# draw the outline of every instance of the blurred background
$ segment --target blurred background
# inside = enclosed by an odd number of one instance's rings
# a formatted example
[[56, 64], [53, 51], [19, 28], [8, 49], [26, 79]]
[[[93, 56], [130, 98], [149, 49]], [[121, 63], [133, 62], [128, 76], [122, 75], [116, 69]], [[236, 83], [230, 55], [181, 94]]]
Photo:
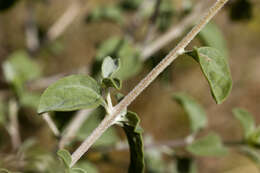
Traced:
[[[214, 0], [163, 0], [159, 1], [153, 0], [0, 0], [0, 62], [1, 66], [0, 77], [1, 125], [0, 132], [0, 167], [16, 172], [52, 172], [48, 170], [53, 164], [51, 159], [54, 159], [58, 141], [42, 118], [36, 114], [37, 102], [41, 93], [53, 82], [66, 75], [78, 73], [90, 74], [95, 77], [100, 66], [100, 61], [105, 55], [116, 56], [125, 56], [124, 62], [129, 66], [122, 75], [123, 87], [120, 92], [126, 94], [170, 51], [195, 23], [209, 6], [215, 2]], [[206, 30], [193, 40], [186, 50], [205, 45], [219, 48], [228, 59], [233, 81], [233, 87], [230, 95], [223, 104], [217, 105], [211, 95], [208, 84], [196, 62], [187, 56], [181, 56], [168, 67], [130, 106], [129, 110], [138, 113], [144, 133], [144, 142], [158, 142], [184, 139], [189, 133], [189, 121], [183, 109], [172, 98], [172, 94], [178, 92], [185, 92], [194, 98], [205, 110], [209, 121], [207, 127], [200, 132], [199, 137], [211, 131], [218, 133], [223, 141], [234, 142], [241, 140], [242, 136], [242, 129], [239, 123], [232, 114], [232, 109], [238, 107], [244, 108], [254, 115], [257, 125], [260, 121], [259, 115], [260, 107], [260, 0], [231, 0], [217, 16]], [[231, 146], [229, 154], [223, 157], [195, 157], [199, 173], [231, 173], [246, 172], [255, 173], [259, 172], [259, 166], [244, 154], [238, 151]], [[84, 157], [88, 162], [93, 172], [126, 172], [129, 164], [128, 151], [124, 150], [117, 151], [113, 149], [105, 152], [93, 149]], [[181, 148], [170, 147], [165, 150], [157, 149], [147, 151], [146, 157], [147, 164], [146, 172], [174, 172], [179, 158], [184, 158], [184, 168], [187, 153]], [[97, 147], [106, 148], [125, 140], [125, 136], [120, 128], [115, 127], [104, 138]], [[90, 120], [91, 116], [73, 142], [66, 147], [72, 152], [97, 124], [101, 120]], [[56, 112], [51, 116], [61, 131], [78, 112]], [[153, 45], [166, 34], [175, 32], [162, 46], [154, 50]], [[12, 138], [12, 126], [17, 127], [21, 140], [16, 147]], [[121, 54], [115, 51], [115, 42], [125, 45], [127, 50]], [[10, 63], [13, 68], [21, 69], [22, 73], [16, 74], [10, 73]], [[11, 114], [16, 114], [18, 118], [17, 122], [13, 124]], [[160, 5], [156, 8], [158, 1]]]

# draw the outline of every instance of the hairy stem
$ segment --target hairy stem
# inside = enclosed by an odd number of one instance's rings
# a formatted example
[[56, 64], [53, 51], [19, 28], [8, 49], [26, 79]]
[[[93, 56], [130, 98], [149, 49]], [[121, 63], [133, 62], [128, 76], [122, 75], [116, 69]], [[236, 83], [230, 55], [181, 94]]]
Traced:
[[128, 105], [132, 103], [135, 99], [146, 87], [150, 85], [153, 80], [167, 67], [181, 54], [183, 53], [185, 48], [193, 39], [203, 28], [217, 13], [224, 5], [228, 0], [218, 0], [201, 19], [193, 28], [180, 42], [154, 69], [141, 81], [139, 83], [122, 101], [115, 106], [112, 115], [106, 116], [96, 129], [90, 135], [78, 148], [72, 155], [72, 162], [70, 166], [71, 168], [90, 147], [105, 131], [108, 128], [114, 124], [117, 117], [122, 111], [128, 107]]

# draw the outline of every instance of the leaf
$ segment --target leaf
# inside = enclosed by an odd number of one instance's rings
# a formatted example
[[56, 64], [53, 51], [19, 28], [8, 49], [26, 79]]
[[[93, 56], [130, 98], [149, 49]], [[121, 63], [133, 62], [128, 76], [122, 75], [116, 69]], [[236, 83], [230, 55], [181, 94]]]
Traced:
[[207, 124], [207, 119], [206, 114], [203, 108], [192, 98], [186, 94], [184, 93], [176, 93], [178, 94], [174, 94], [173, 97], [184, 109], [187, 113], [189, 117], [190, 121], [191, 129], [192, 133], [196, 133], [197, 132], [201, 129], [205, 127]]
[[254, 131], [256, 127], [255, 126], [255, 122], [252, 115], [247, 111], [243, 109], [239, 108], [236, 108], [232, 110], [233, 113], [236, 119], [237, 118], [239, 120], [244, 130], [244, 135], [245, 139], [249, 138], [249, 137]]
[[202, 29], [198, 36], [199, 36], [206, 45], [207, 46], [215, 48], [222, 52], [225, 57], [227, 58], [228, 56], [228, 51], [227, 47], [226, 42], [223, 35], [221, 31], [215, 23], [211, 22], [210, 22]]
[[144, 159], [143, 142], [141, 132], [142, 134], [142, 130], [139, 125], [140, 120], [136, 113], [130, 112], [128, 111], [123, 120], [122, 118], [120, 122], [123, 128], [125, 133], [126, 133], [130, 149], [130, 165], [128, 171], [130, 173], [143, 173], [144, 171]]
[[192, 51], [186, 53], [192, 57], [199, 63], [204, 75], [209, 83], [211, 90], [211, 92], [217, 104], [219, 104], [223, 102], [229, 94], [231, 90], [232, 86], [232, 81], [228, 64], [227, 59], [216, 49], [208, 47], [203, 47], [199, 48], [196, 48]]
[[112, 76], [113, 76], [114, 73], [118, 70], [119, 66], [120, 63], [118, 59], [112, 59], [111, 57], [107, 57], [103, 60], [102, 67], [102, 77], [104, 78], [108, 78]]
[[47, 88], [41, 96], [39, 105], [38, 109], [38, 113], [41, 113], [49, 111], [69, 111], [76, 110], [80, 109], [93, 108], [97, 107], [103, 103], [104, 101], [101, 95], [101, 88], [95, 80], [89, 76], [85, 75], [72, 75], [59, 80]]
[[5, 78], [7, 81], [15, 86], [16, 90], [19, 90], [16, 92], [22, 92], [20, 91], [22, 88], [24, 83], [27, 81], [35, 79], [41, 75], [40, 69], [38, 65], [30, 59], [29, 55], [24, 51], [16, 51], [8, 57], [8, 58], [3, 64], [3, 70]]
[[95, 8], [88, 16], [87, 21], [88, 22], [95, 22], [103, 20], [110, 20], [116, 22], [120, 24], [123, 23], [123, 16], [121, 8], [118, 6], [113, 6], [109, 5], [111, 6], [103, 6]]
[[97, 61], [101, 61], [105, 59], [104, 58], [108, 56], [112, 56], [113, 57], [115, 53], [115, 51], [116, 53], [119, 47], [120, 49], [121, 44], [120, 44], [122, 40], [121, 39], [120, 37], [112, 37], [108, 39], [102, 42], [102, 43], [99, 47], [97, 51], [96, 59]]
[[122, 86], [122, 82], [121, 80], [117, 78], [112, 78], [112, 77], [110, 78], [106, 78], [102, 80], [103, 87], [106, 88], [112, 87], [118, 90], [120, 90]]
[[259, 147], [260, 145], [260, 127], [257, 127], [250, 135], [247, 139], [247, 141], [248, 143], [253, 145], [254, 146]]
[[223, 145], [220, 138], [217, 134], [213, 133], [210, 133], [210, 134], [204, 137], [194, 141], [194, 142], [186, 147], [188, 151], [195, 155], [200, 156], [221, 156], [227, 154], [228, 151], [227, 150]]
[[87, 173], [87, 171], [83, 170], [85, 169], [77, 168], [71, 168], [69, 171], [69, 173]]
[[70, 154], [67, 150], [63, 149], [62, 149], [58, 151], [57, 154], [62, 160], [64, 162], [65, 166], [69, 168], [72, 161], [71, 155]]
[[[76, 135], [76, 138], [81, 141], [82, 141], [87, 138], [98, 125], [101, 121], [103, 117], [104, 117], [106, 113], [102, 107], [99, 107], [90, 114], [89, 117], [83, 124], [79, 130]], [[105, 131], [102, 135], [94, 144], [95, 147], [102, 146], [111, 146], [117, 143], [119, 139], [119, 138], [114, 128], [109, 128], [109, 129]]]
[[139, 53], [129, 41], [125, 40], [120, 49], [117, 55], [120, 60], [120, 69], [115, 73], [114, 77], [118, 78], [122, 80], [126, 80], [135, 75], [140, 71], [142, 67], [142, 63], [139, 57]]
[[98, 171], [97, 167], [93, 164], [85, 160], [84, 161], [80, 161], [74, 166], [80, 168], [87, 171], [87, 173], [98, 173]]

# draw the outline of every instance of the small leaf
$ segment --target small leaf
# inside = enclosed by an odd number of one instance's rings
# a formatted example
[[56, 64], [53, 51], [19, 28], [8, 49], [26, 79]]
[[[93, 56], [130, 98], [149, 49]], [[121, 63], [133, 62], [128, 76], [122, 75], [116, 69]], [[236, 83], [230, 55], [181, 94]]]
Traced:
[[123, 128], [127, 136], [128, 141], [130, 149], [130, 165], [128, 171], [130, 173], [143, 173], [144, 171], [144, 158], [143, 145], [142, 134], [141, 136], [142, 130], [139, 125], [140, 120], [136, 113], [131, 112], [127, 112], [127, 113], [125, 116], [123, 121], [121, 121]]
[[260, 127], [257, 127], [250, 135], [249, 137], [248, 135], [247, 141], [248, 143], [253, 145], [254, 146], [259, 147], [260, 145]]
[[206, 114], [202, 107], [192, 98], [186, 94], [184, 93], [176, 93], [178, 94], [174, 94], [173, 97], [184, 109], [187, 113], [190, 119], [191, 131], [194, 133], [198, 132], [200, 129], [204, 128], [207, 124], [207, 119]]
[[122, 86], [122, 81], [120, 79], [116, 78], [106, 78], [102, 80], [102, 83], [105, 89], [106, 88], [112, 87], [118, 90], [120, 90]]
[[29, 55], [24, 51], [17, 51], [9, 56], [9, 57], [3, 64], [3, 70], [5, 78], [9, 83], [13, 84], [18, 91], [16, 92], [22, 92], [19, 90], [23, 88], [23, 84], [27, 81], [35, 79], [40, 76], [41, 73], [38, 65], [30, 59]]
[[104, 103], [103, 99], [101, 95], [101, 88], [95, 80], [89, 76], [85, 75], [72, 75], [59, 80], [55, 83], [48, 87], [44, 92], [41, 97], [38, 109], [38, 113], [41, 113], [49, 111], [69, 111], [76, 110], [80, 109], [93, 108], [97, 107], [103, 103]]
[[112, 76], [113, 76], [114, 73], [118, 70], [119, 66], [120, 63], [118, 59], [113, 59], [110, 57], [106, 57], [103, 62], [102, 65], [102, 77], [104, 78], [108, 78]]
[[58, 151], [57, 154], [62, 160], [64, 162], [65, 166], [69, 168], [72, 160], [70, 153], [66, 150], [64, 149], [62, 149]]
[[79, 161], [75, 166], [75, 167], [80, 168], [87, 171], [87, 173], [98, 173], [98, 171], [97, 167], [93, 164], [85, 160], [83, 161]]
[[142, 64], [142, 63], [139, 57], [139, 53], [129, 41], [125, 40], [120, 49], [117, 55], [120, 60], [120, 69], [116, 72], [114, 76], [122, 80], [126, 80], [135, 75], [141, 70]]
[[240, 122], [242, 126], [244, 131], [244, 136], [246, 140], [254, 131], [255, 129], [255, 122], [252, 115], [247, 111], [243, 109], [239, 108], [234, 108], [236, 109], [232, 109], [234, 110], [232, 111], [235, 116]]
[[77, 168], [71, 168], [69, 171], [69, 173], [87, 173], [87, 171], [83, 170], [85, 169]]
[[217, 134], [213, 133], [210, 133], [210, 134], [204, 137], [194, 141], [193, 143], [187, 146], [187, 150], [193, 154], [199, 156], [221, 156], [227, 154], [227, 150], [223, 145], [220, 138]]
[[225, 57], [228, 57], [228, 52], [226, 42], [223, 35], [221, 31], [215, 23], [211, 22], [210, 22], [202, 29], [198, 36], [199, 36], [206, 45], [207, 46], [215, 48], [222, 52]]
[[227, 59], [216, 49], [208, 47], [200, 47], [202, 48], [197, 48], [193, 51], [186, 53], [189, 55], [193, 57], [200, 65], [204, 75], [208, 81], [211, 89], [211, 92], [217, 104], [219, 104], [223, 102], [229, 94], [231, 90], [232, 86], [232, 81], [228, 64]]
[[105, 57], [110, 56], [115, 56], [115, 54], [121, 46], [121, 41], [122, 41], [120, 37], [112, 37], [108, 39], [102, 42], [102, 43], [99, 47], [97, 51], [96, 60], [98, 61], [102, 61]]

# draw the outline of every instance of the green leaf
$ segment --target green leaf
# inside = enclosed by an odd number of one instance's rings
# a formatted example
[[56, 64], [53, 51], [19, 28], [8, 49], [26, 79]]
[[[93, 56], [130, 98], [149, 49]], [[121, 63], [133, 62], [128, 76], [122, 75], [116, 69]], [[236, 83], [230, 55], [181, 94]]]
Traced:
[[248, 135], [247, 141], [248, 143], [254, 145], [252, 146], [256, 146], [259, 147], [260, 145], [260, 127], [257, 127], [250, 135], [249, 137]]
[[115, 56], [115, 51], [116, 53], [119, 47], [120, 49], [121, 44], [120, 44], [122, 40], [121, 39], [120, 37], [112, 37], [108, 39], [102, 42], [102, 43], [99, 47], [97, 51], [96, 60], [98, 61], [102, 61], [105, 57], [110, 56]]
[[71, 168], [69, 171], [69, 173], [87, 173], [87, 171], [83, 170], [85, 169], [77, 168]]
[[234, 108], [232, 112], [233, 112], [234, 116], [239, 120], [242, 126], [244, 131], [244, 136], [246, 140], [254, 131], [256, 127], [255, 126], [255, 122], [252, 115], [247, 111], [243, 109], [239, 108]]
[[121, 80], [117, 78], [112, 78], [112, 77], [110, 78], [106, 78], [102, 80], [102, 84], [104, 88], [107, 88], [112, 87], [118, 90], [120, 90], [122, 86], [122, 82]]
[[134, 173], [132, 172], [139, 173], [143, 173], [144, 171], [144, 153], [143, 148], [142, 131], [141, 127], [139, 126], [140, 120], [136, 113], [130, 112], [128, 111], [127, 113], [119, 123], [123, 123], [120, 125], [122, 125], [125, 133], [126, 133], [130, 149], [130, 165], [128, 171], [130, 173]]
[[41, 73], [38, 65], [30, 59], [29, 55], [24, 51], [16, 51], [15, 53], [11, 54], [7, 60], [3, 63], [3, 70], [5, 78], [7, 81], [15, 86], [16, 90], [19, 90], [16, 92], [20, 92], [20, 90], [23, 86], [23, 84], [27, 81], [35, 79], [40, 76]]
[[103, 20], [110, 20], [116, 22], [118, 22], [120, 25], [123, 21], [123, 16], [121, 8], [118, 6], [113, 6], [109, 5], [111, 6], [104, 6], [98, 7], [91, 11], [89, 15], [88, 16], [87, 21], [90, 22], [95, 22]]
[[75, 167], [80, 168], [87, 171], [87, 173], [98, 173], [98, 171], [97, 167], [93, 164], [85, 160], [83, 161], [79, 161], [75, 166]]
[[70, 153], [66, 150], [64, 149], [62, 149], [58, 151], [57, 154], [62, 160], [64, 162], [65, 166], [69, 168], [72, 160]]
[[213, 47], [217, 49], [222, 52], [225, 57], [228, 57], [228, 51], [227, 47], [226, 42], [223, 35], [221, 31], [215, 23], [211, 22], [207, 24], [198, 35], [206, 45], [206, 46]]
[[135, 75], [140, 71], [142, 67], [142, 63], [139, 57], [139, 53], [129, 41], [125, 40], [120, 49], [117, 55], [120, 60], [120, 69], [116, 72], [114, 76], [122, 80], [126, 80]]
[[[102, 119], [105, 115], [106, 113], [102, 107], [99, 107], [90, 114], [89, 117], [83, 124], [79, 130], [76, 135], [76, 138], [81, 141], [82, 141], [88, 137], [92, 132], [100, 123]], [[119, 139], [119, 138], [114, 128], [109, 128], [109, 129], [105, 131], [102, 135], [94, 144], [95, 147], [102, 146], [111, 146], [117, 143]]]
[[49, 111], [69, 111], [76, 110], [80, 109], [93, 108], [97, 107], [103, 103], [105, 103], [101, 95], [101, 88], [95, 80], [89, 76], [85, 75], [72, 75], [59, 80], [55, 83], [48, 87], [44, 92], [41, 97], [38, 109], [38, 113], [41, 113]]
[[203, 47], [199, 48], [195, 48], [193, 51], [186, 53], [191, 56], [199, 63], [204, 75], [208, 81], [211, 89], [211, 92], [214, 98], [217, 103], [218, 104], [222, 103], [230, 93], [232, 86], [232, 81], [229, 68], [227, 59], [216, 49], [208, 47]]
[[192, 98], [186, 94], [184, 93], [176, 93], [178, 94], [174, 94], [173, 97], [184, 109], [187, 113], [189, 117], [190, 121], [191, 129], [192, 133], [196, 133], [197, 132], [201, 129], [205, 127], [207, 124], [207, 117], [205, 112], [203, 108]]
[[210, 134], [204, 137], [194, 141], [193, 143], [187, 146], [187, 150], [193, 154], [199, 156], [221, 156], [227, 154], [228, 151], [227, 150], [223, 145], [221, 141], [221, 139], [218, 135], [214, 133], [210, 133]]
[[121, 62], [117, 59], [113, 59], [110, 57], [106, 57], [103, 62], [102, 65], [102, 77], [104, 78], [108, 78], [112, 76], [113, 76], [114, 73], [118, 70], [120, 63]]

